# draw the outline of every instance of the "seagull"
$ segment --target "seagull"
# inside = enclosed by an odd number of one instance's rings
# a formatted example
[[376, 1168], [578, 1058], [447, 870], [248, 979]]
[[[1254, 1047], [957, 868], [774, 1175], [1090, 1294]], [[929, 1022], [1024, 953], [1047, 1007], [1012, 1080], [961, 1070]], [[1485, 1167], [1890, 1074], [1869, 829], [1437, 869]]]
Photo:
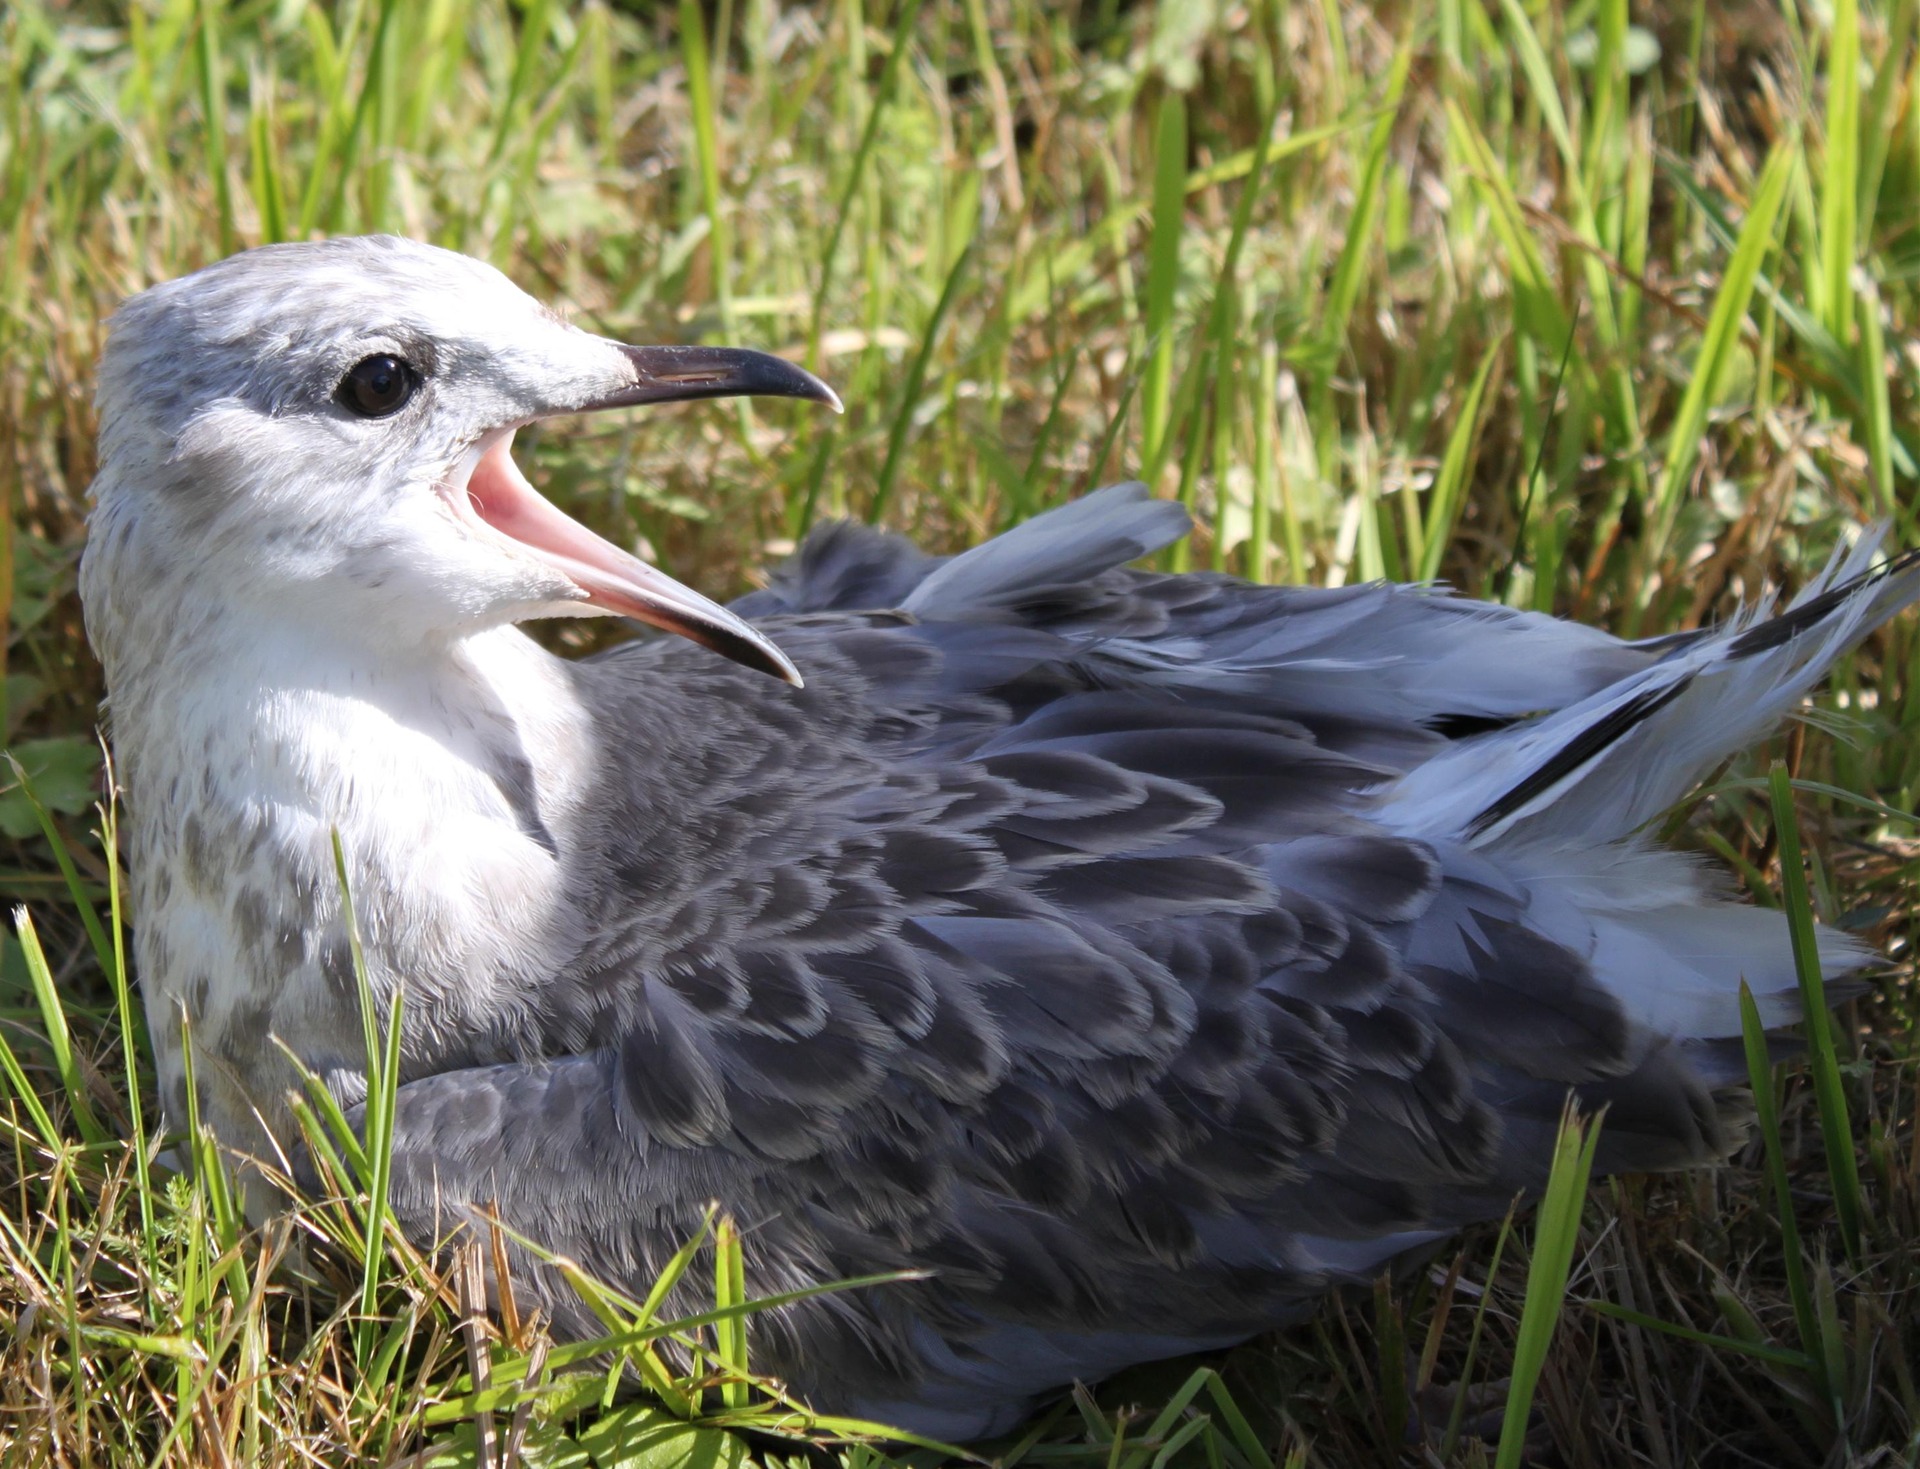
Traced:
[[[1565, 1102], [1604, 1112], [1601, 1170], [1672, 1170], [1724, 1158], [1742, 1137], [1741, 980], [1771, 1028], [1800, 1013], [1786, 918], [1735, 901], [1721, 874], [1656, 842], [1648, 823], [1793, 713], [1835, 659], [1920, 594], [1920, 560], [1880, 561], [1867, 533], [1783, 611], [1763, 600], [1717, 628], [1642, 641], [1421, 586], [1279, 587], [1133, 566], [1186, 533], [1186, 512], [1129, 484], [1090, 494], [949, 559], [858, 524], [818, 528], [764, 589], [722, 608], [561, 513], [514, 466], [515, 431], [551, 416], [741, 394], [839, 404], [827, 386], [781, 359], [735, 348], [621, 345], [575, 327], [481, 262], [384, 236], [264, 246], [139, 294], [117, 311], [99, 372], [100, 463], [80, 583], [126, 802], [137, 966], [168, 1114], [197, 1114], [237, 1158], [298, 1154], [290, 1100], [307, 1068], [350, 1110], [367, 1097], [363, 1017], [333, 840], [339, 839], [376, 1010], [402, 1017], [391, 1208], [425, 1249], [490, 1221], [638, 1297], [717, 1206], [740, 1225], [750, 1296], [887, 1274], [752, 1317], [752, 1360], [814, 1406], [957, 1442], [1005, 1432], [1058, 1386], [1257, 1335], [1541, 1186]], [[558, 616], [622, 616], [664, 631], [573, 661], [544, 650], [518, 624]], [[565, 1337], [597, 1336], [600, 1323], [556, 1272], [515, 1243], [512, 1284]], [[1830, 929], [1818, 939], [1823, 974], [1839, 981], [1875, 956]]]

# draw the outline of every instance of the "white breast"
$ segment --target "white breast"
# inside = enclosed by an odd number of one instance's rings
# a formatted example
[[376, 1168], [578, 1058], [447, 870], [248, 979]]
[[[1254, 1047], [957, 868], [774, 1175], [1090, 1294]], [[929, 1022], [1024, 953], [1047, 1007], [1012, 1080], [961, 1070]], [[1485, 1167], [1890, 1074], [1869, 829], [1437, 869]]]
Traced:
[[181, 1015], [192, 1028], [203, 1113], [225, 1140], [281, 1128], [281, 1094], [295, 1076], [271, 1038], [278, 1037], [346, 1097], [357, 1096], [365, 1048], [332, 843], [338, 831], [374, 991], [381, 1008], [400, 990], [409, 1071], [515, 1055], [525, 1034], [527, 994], [576, 947], [562, 885], [567, 836], [593, 774], [593, 740], [562, 666], [516, 630], [503, 629], [413, 656], [366, 658], [364, 648], [322, 654], [297, 636], [237, 640], [222, 649], [197, 640], [192, 666], [154, 683], [171, 697], [115, 711], [118, 747], [140, 753], [126, 777], [132, 822], [136, 952], [169, 1106], [184, 1102]]

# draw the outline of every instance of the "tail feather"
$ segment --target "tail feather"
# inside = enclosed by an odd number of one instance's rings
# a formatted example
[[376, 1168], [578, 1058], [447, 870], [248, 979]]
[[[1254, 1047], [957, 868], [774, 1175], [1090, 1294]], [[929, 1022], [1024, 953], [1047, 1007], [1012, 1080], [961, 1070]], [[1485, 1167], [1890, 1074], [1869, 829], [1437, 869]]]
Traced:
[[[1706, 868], [1687, 855], [1633, 843], [1564, 854], [1519, 876], [1529, 896], [1528, 919], [1540, 930], [1584, 956], [1597, 980], [1616, 998], [1630, 1019], [1653, 1035], [1730, 1039], [1742, 1033], [1738, 996], [1743, 981], [1752, 990], [1763, 1025], [1771, 1029], [1799, 1019], [1798, 977], [1787, 919], [1782, 912], [1727, 901]], [[1822, 927], [1816, 933], [1824, 979], [1835, 982], [1873, 962], [1876, 954], [1852, 935]], [[1636, 885], [1630, 893], [1615, 879], [1624, 871]]]
[[[1686, 855], [1660, 849], [1635, 833], [1726, 758], [1761, 738], [1795, 709], [1840, 656], [1901, 609], [1920, 598], [1920, 552], [1868, 569], [1881, 537], [1872, 533], [1841, 555], [1782, 613], [1765, 599], [1720, 628], [1639, 645], [1658, 660], [1543, 718], [1456, 742], [1382, 793], [1381, 818], [1396, 829], [1436, 843], [1455, 867], [1466, 850], [1504, 871], [1522, 892], [1527, 924], [1580, 956], [1645, 1036], [1680, 1038], [1697, 1047], [1732, 1041], [1741, 1034], [1739, 986], [1748, 985], [1770, 1030], [1799, 1018], [1800, 1002], [1790, 934], [1783, 914], [1728, 902], [1707, 869]], [[1874, 962], [1871, 949], [1845, 933], [1822, 928], [1818, 940], [1823, 976], [1835, 981]], [[1737, 1056], [1711, 1074], [1725, 1084]]]
[[1873, 533], [1840, 558], [1782, 614], [1759, 620], [1771, 607], [1764, 602], [1720, 629], [1691, 638], [1648, 667], [1538, 721], [1459, 742], [1382, 793], [1381, 819], [1410, 834], [1461, 836], [1476, 846], [1559, 846], [1573, 839], [1583, 844], [1620, 839], [1671, 806], [1719, 762], [1764, 737], [1802, 701], [1838, 658], [1898, 611], [1920, 598], [1920, 552], [1909, 552], [1875, 571], [1863, 570], [1881, 538]]

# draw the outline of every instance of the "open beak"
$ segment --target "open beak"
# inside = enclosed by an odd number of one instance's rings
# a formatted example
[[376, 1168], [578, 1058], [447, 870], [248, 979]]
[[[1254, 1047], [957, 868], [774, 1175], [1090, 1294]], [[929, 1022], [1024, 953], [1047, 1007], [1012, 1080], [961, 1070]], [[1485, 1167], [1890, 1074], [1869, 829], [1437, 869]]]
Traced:
[[[553, 506], [528, 483], [511, 457], [512, 428], [492, 433], [475, 448], [464, 486], [447, 486], [454, 511], [559, 569], [579, 588], [585, 605], [638, 620], [685, 637], [743, 665], [802, 687], [799, 671], [772, 641], [733, 613], [602, 538]], [[620, 347], [637, 375], [632, 384], [567, 411], [593, 411], [645, 404], [731, 396], [784, 396], [820, 402], [842, 410], [834, 391], [804, 370], [779, 358], [750, 350], [696, 346]]]

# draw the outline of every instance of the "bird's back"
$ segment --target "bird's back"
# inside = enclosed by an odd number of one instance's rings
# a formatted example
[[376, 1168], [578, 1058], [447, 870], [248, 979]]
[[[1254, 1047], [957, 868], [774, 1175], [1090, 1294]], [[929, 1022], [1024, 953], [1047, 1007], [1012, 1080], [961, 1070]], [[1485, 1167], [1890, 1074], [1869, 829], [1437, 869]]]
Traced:
[[[641, 1293], [715, 1199], [741, 1222], [756, 1294], [897, 1269], [926, 1275], [756, 1317], [758, 1360], [821, 1404], [955, 1439], [1006, 1428], [1045, 1387], [1249, 1335], [1539, 1183], [1566, 1093], [1608, 1110], [1600, 1166], [1666, 1169], [1720, 1156], [1733, 1143], [1740, 978], [1776, 1025], [1793, 1016], [1791, 948], [1779, 916], [1729, 903], [1694, 864], [1633, 833], [1709, 767], [1790, 710], [1836, 652], [1919, 591], [1914, 570], [1859, 582], [1863, 552], [1781, 621], [1640, 647], [1567, 623], [1408, 588], [1284, 589], [1120, 569], [1185, 531], [1179, 509], [1118, 486], [944, 562], [860, 527], [820, 530], [770, 588], [736, 605], [775, 635], [809, 680], [795, 692], [675, 643], [641, 642], [575, 666], [576, 688], [602, 734], [603, 799], [566, 856], [584, 944], [539, 1000], [542, 1060], [427, 1076], [402, 1090], [395, 1206], [423, 1234], [492, 1201], [522, 1231]], [[542, 1276], [543, 1303], [568, 1330], [594, 1329], [563, 1287]], [[1853, 968], [1861, 951], [1829, 935], [1828, 970]]]

